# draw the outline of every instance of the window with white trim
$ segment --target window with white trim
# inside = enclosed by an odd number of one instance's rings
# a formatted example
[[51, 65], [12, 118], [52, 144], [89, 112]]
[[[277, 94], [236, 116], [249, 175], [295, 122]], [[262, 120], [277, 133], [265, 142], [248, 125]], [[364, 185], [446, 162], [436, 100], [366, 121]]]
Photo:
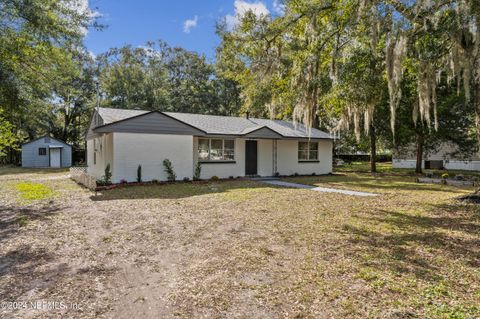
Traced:
[[203, 138], [199, 138], [198, 143], [198, 159], [201, 161], [234, 161], [235, 157], [234, 151], [235, 141], [232, 139]]
[[314, 142], [310, 141], [311, 142], [298, 142], [298, 160], [301, 161], [318, 161], [318, 142]]

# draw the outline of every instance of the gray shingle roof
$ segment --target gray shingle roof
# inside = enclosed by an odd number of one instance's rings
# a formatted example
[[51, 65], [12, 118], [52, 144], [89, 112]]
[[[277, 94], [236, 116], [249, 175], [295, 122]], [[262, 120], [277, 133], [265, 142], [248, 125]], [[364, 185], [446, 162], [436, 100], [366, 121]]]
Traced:
[[[267, 127], [285, 137], [296, 138], [314, 138], [327, 139], [331, 138], [330, 134], [324, 132], [317, 129], [312, 128], [310, 134], [305, 126], [299, 123], [295, 125], [291, 122], [280, 120], [275, 120], [237, 117], [210, 115], [193, 114], [187, 113], [161, 112], [182, 122], [186, 123], [203, 131], [209, 134], [234, 135], [243, 135], [253, 131], [262, 127]], [[106, 125], [118, 121], [128, 119], [128, 118], [144, 114], [150, 112], [143, 110], [117, 109], [106, 108], [99, 108], [99, 113]]]

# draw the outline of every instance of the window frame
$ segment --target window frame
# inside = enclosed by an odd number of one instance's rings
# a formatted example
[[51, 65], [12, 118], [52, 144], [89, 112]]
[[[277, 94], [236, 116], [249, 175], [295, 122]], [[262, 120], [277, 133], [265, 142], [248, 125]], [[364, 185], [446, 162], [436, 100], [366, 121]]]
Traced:
[[[297, 152], [298, 163], [316, 163], [320, 162], [319, 157], [319, 142], [317, 141], [298, 141]], [[307, 144], [306, 145], [306, 148], [301, 150], [299, 146], [303, 143]], [[316, 152], [316, 157], [312, 159], [310, 157], [311, 152]], [[306, 153], [306, 158], [301, 158], [300, 156], [300, 152], [302, 152]], [[316, 144], [316, 150], [312, 150], [311, 148], [311, 144]]]
[[[38, 150], [38, 156], [47, 156], [47, 148], [45, 147], [39, 147]], [[45, 151], [44, 152], [44, 154], [42, 154], [41, 150]]]
[[[197, 153], [198, 162], [203, 163], [236, 163], [235, 146], [236, 142], [234, 138], [230, 138], [202, 137], [203, 138], [198, 138]], [[222, 143], [222, 149], [216, 148], [214, 150], [221, 152], [222, 159], [211, 159], [212, 155], [212, 140], [216, 141], [220, 140]], [[208, 152], [207, 158], [200, 157], [200, 146], [202, 141], [208, 141], [207, 154]], [[232, 141], [233, 144], [232, 148], [225, 148], [225, 141]], [[228, 159], [226, 157], [226, 151], [232, 153], [232, 158]]]

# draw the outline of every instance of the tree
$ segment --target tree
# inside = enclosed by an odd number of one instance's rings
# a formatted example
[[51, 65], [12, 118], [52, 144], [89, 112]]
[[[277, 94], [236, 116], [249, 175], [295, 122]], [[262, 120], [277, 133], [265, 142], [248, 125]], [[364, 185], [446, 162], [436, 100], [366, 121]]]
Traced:
[[238, 104], [238, 90], [233, 82], [216, 75], [214, 67], [206, 61], [205, 56], [179, 48], [170, 47], [160, 40], [157, 44], [150, 42], [145, 47], [135, 48], [128, 46], [118, 49], [114, 48], [100, 57], [100, 83], [104, 98], [101, 104], [114, 107], [130, 108], [210, 114], [234, 114]]
[[[48, 109], [54, 94], [54, 87], [62, 84], [67, 73], [75, 69], [74, 54], [82, 49], [82, 40], [88, 27], [101, 27], [96, 24], [94, 13], [87, 7], [81, 6], [82, 2], [77, 0], [0, 0], [0, 108], [3, 112], [5, 119], [12, 124], [13, 133], [21, 139], [26, 137], [33, 138], [40, 129], [39, 114], [48, 114]], [[12, 147], [9, 161], [16, 161], [16, 155]]]

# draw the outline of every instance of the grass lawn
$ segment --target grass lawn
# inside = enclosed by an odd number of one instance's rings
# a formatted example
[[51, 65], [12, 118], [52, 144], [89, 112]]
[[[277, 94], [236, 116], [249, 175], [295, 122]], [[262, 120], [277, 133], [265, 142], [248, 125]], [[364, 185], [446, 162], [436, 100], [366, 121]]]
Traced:
[[[110, 190], [96, 196], [57, 173], [31, 172], [24, 175], [2, 171], [0, 184], [0, 301], [20, 301], [45, 300], [78, 303], [82, 309], [43, 310], [0, 310], [0, 317], [14, 315], [21, 317], [130, 318], [197, 317], [286, 318], [480, 318], [480, 206], [460, 202], [455, 199], [473, 190], [441, 185], [416, 184], [410, 171], [392, 170], [386, 165], [380, 165], [381, 173], [372, 175], [356, 167], [343, 167], [337, 175], [285, 178], [294, 182], [379, 193], [378, 197], [357, 197], [299, 189], [281, 188], [246, 180], [223, 181], [204, 184], [184, 184], [140, 186]], [[25, 189], [34, 195], [25, 197]]]

